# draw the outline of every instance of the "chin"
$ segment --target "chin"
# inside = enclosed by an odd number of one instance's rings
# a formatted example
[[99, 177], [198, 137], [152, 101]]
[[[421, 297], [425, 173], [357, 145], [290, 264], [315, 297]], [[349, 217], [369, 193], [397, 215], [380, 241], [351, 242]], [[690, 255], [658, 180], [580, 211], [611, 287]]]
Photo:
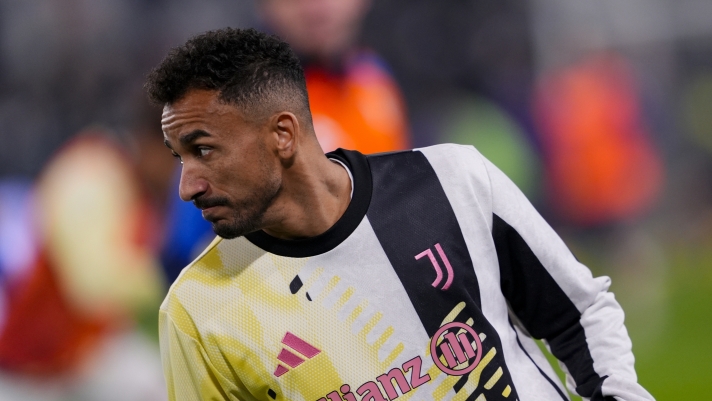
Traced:
[[234, 221], [230, 222], [223, 220], [212, 223], [212, 228], [215, 234], [225, 239], [233, 239], [258, 230], [260, 229], [259, 225], [254, 221]]
[[232, 212], [219, 218], [213, 216], [215, 220], [209, 220], [216, 235], [226, 239], [233, 239], [262, 229], [265, 225], [265, 215], [267, 210], [279, 191], [279, 186], [274, 190], [268, 190], [264, 193], [255, 195], [253, 199], [230, 205]]

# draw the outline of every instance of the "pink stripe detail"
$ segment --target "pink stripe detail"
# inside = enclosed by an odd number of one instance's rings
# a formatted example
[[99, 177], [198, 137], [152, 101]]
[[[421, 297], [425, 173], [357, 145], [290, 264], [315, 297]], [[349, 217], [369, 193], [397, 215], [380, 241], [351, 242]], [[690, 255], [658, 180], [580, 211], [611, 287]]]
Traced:
[[442, 248], [438, 242], [435, 247], [444, 263], [448, 274], [448, 278], [445, 284], [442, 288], [442, 290], [447, 290], [450, 286], [453, 280], [454, 276], [453, 270], [449, 261]]
[[458, 365], [458, 364], [447, 341], [443, 341], [440, 346], [440, 348], [445, 358], [449, 368], [453, 368]]
[[435, 280], [432, 284], [433, 287], [437, 287], [442, 279], [442, 271], [439, 265], [430, 248], [429, 248], [414, 257], [418, 260], [427, 255], [436, 271], [437, 276]]
[[289, 370], [280, 364], [279, 363], [274, 373], [275, 377], [279, 377], [289, 371]]
[[470, 341], [467, 336], [467, 333], [463, 332], [458, 335], [458, 337], [459, 341], [463, 348], [468, 358], [472, 358], [476, 356], [477, 355]]
[[465, 355], [465, 351], [462, 348], [458, 340], [453, 332], [448, 332], [444, 337], [448, 342], [454, 352], [458, 362], [462, 363], [466, 362], [469, 358]]
[[294, 368], [298, 366], [305, 360], [285, 349], [282, 349], [280, 353], [277, 358], [291, 367]]
[[284, 344], [295, 350], [308, 358], [312, 358], [321, 352], [321, 351], [310, 344], [291, 333], [287, 332], [282, 342]]

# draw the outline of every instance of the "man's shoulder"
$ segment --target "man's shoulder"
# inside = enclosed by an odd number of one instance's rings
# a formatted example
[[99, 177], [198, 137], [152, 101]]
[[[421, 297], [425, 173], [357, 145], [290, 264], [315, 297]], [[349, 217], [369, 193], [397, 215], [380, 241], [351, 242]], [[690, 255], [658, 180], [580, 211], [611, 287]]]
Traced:
[[201, 253], [198, 257], [184, 268], [171, 286], [161, 306], [161, 311], [168, 312], [180, 304], [182, 309], [185, 305], [200, 303], [202, 298], [209, 298], [214, 289], [221, 286], [231, 279], [232, 274], [230, 261], [239, 255], [242, 249], [248, 246], [248, 241], [242, 237], [232, 240], [225, 240], [220, 237], [216, 237]]
[[481, 157], [481, 156], [474, 146], [470, 145], [450, 143], [444, 143], [423, 147], [419, 147], [412, 150], [422, 152], [427, 155], [444, 155], [449, 157], [462, 158], [466, 158]]
[[217, 237], [193, 262], [186, 266], [170, 288], [160, 308], [161, 315], [173, 322], [176, 328], [192, 336], [206, 327], [206, 322], [210, 322], [229, 304], [235, 304], [244, 297], [244, 293], [256, 279], [255, 275], [259, 273], [260, 269], [254, 268], [254, 264], [265, 263], [270, 260], [269, 254], [252, 244], [244, 236], [229, 240]]
[[470, 172], [484, 172], [484, 158], [478, 150], [473, 145], [467, 145], [448, 143], [426, 146], [408, 150], [380, 153], [367, 155], [369, 159], [378, 158], [388, 158], [392, 157], [396, 158], [404, 153], [417, 152], [422, 153], [425, 157], [430, 165], [440, 174], [454, 174]]
[[467, 145], [450, 143], [442, 143], [444, 144], [439, 144], [404, 150], [398, 150], [386, 152], [366, 154], [366, 158], [375, 158], [388, 157], [411, 152], [420, 152], [430, 156], [440, 155], [452, 158], [461, 159], [470, 159], [482, 157], [475, 147], [471, 145]]
[[386, 157], [399, 154], [406, 152], [417, 152], [415, 151], [431, 154], [435, 153], [438, 154], [444, 154], [456, 157], [472, 157], [476, 155], [481, 158], [481, 155], [474, 146], [470, 145], [450, 143], [441, 143], [443, 144], [438, 144], [403, 150], [398, 150], [386, 152], [367, 154], [366, 157]]
[[391, 185], [394, 177], [398, 176], [413, 177], [420, 177], [415, 181], [430, 180], [435, 180], [454, 204], [470, 204], [474, 198], [488, 205], [490, 202], [491, 184], [487, 162], [483, 155], [474, 147], [470, 145], [465, 145], [446, 143], [403, 151], [369, 155], [370, 163], [373, 175], [383, 176], [385, 185]]

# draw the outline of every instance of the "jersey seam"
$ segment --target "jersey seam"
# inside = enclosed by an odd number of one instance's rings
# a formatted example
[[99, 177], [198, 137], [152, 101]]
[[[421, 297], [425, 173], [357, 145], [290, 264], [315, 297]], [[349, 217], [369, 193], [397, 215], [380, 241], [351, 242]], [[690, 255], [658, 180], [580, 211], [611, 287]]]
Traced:
[[537, 369], [542, 376], [551, 384], [564, 401], [570, 401], [569, 397], [566, 397], [561, 388], [554, 383], [553, 379], [551, 379], [533, 359], [526, 349], [524, 348], [517, 331], [512, 322], [509, 318], [509, 323], [515, 335], [515, 338], [519, 347]]

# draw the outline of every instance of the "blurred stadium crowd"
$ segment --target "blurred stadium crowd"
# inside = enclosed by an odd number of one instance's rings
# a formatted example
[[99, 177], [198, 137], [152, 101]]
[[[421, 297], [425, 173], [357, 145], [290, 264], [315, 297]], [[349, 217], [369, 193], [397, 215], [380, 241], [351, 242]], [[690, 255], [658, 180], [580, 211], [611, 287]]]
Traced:
[[169, 50], [196, 33], [223, 27], [255, 27], [276, 33], [291, 42], [304, 61], [317, 134], [325, 150], [346, 147], [370, 153], [448, 142], [472, 144], [507, 173], [563, 236], [578, 258], [599, 274], [613, 275], [613, 289], [626, 311], [641, 383], [660, 399], [679, 399], [711, 391], [712, 347], [712, 179], [712, 3], [708, 0], [643, 0], [586, 2], [557, 0], [466, 0], [442, 2], [423, 0], [200, 0], [37, 0], [30, 2], [0, 0], [0, 400], [165, 400], [156, 336], [156, 311], [169, 285], [212, 235], [209, 226], [191, 204], [179, 202], [176, 185], [180, 167], [161, 143], [160, 110], [148, 104], [142, 89], [144, 76]]

